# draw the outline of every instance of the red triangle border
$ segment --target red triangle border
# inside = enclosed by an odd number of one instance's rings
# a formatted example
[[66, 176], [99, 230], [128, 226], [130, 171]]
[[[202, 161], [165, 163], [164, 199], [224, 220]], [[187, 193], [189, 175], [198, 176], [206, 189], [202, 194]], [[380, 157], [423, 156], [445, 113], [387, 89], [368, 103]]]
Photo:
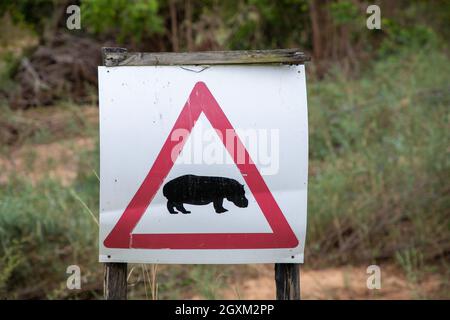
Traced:
[[[197, 82], [149, 172], [116, 224], [103, 243], [106, 248], [135, 249], [266, 249], [293, 248], [298, 246], [299, 242], [261, 175], [228, 119], [204, 82]], [[187, 138], [181, 141], [173, 141], [172, 134], [176, 129], [186, 129], [190, 133], [202, 112], [203, 112], [215, 130], [220, 132], [222, 141], [230, 154], [272, 229], [273, 233], [196, 233], [174, 234], [132, 234], [133, 230], [145, 212], [173, 166], [176, 159], [172, 159], [172, 150], [177, 146], [182, 148]], [[224, 141], [228, 129], [233, 131], [236, 147], [244, 151], [246, 161], [242, 164], [237, 162], [237, 155]]]

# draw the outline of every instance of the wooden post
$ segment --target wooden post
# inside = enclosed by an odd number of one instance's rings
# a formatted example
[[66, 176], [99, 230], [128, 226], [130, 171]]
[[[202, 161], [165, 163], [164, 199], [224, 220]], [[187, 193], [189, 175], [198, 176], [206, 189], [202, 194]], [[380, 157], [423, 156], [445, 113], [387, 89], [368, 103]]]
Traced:
[[[104, 263], [104, 300], [127, 300], [127, 263]], [[120, 48], [110, 48], [107, 50], [103, 49], [102, 51], [103, 65], [105, 66], [115, 58], [120, 59], [126, 51], [126, 49]], [[111, 55], [107, 58], [106, 53], [108, 53]]]
[[300, 300], [300, 264], [277, 263], [279, 264], [275, 264], [275, 271], [276, 293], [276, 300]]
[[104, 298], [107, 300], [127, 300], [127, 263], [105, 263], [104, 272]]

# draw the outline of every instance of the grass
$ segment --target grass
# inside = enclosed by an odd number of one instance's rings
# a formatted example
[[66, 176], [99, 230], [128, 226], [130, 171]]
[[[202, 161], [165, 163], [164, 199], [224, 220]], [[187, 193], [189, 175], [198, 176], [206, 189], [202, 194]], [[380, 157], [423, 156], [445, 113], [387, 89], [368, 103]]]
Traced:
[[[2, 199], [0, 206], [0, 226], [2, 256], [6, 257], [11, 244], [15, 249], [13, 253], [18, 261], [14, 269], [2, 282], [5, 289], [13, 287], [17, 289], [16, 294], [34, 297], [35, 293], [39, 295], [53, 288], [53, 285], [65, 280], [65, 269], [70, 264], [76, 264], [83, 268], [94, 261], [89, 255], [95, 256], [98, 230], [80, 207], [78, 201], [74, 199], [69, 190], [52, 180], [44, 180], [33, 186], [23, 181], [13, 180], [7, 185], [0, 188]], [[1, 266], [2, 273], [7, 269]], [[4, 294], [12, 291], [7, 289]], [[86, 195], [80, 188], [80, 193]]]
[[[450, 184], [447, 176], [450, 171], [449, 142], [450, 65], [447, 56], [435, 50], [404, 52], [372, 64], [371, 68], [355, 79], [344, 78], [337, 68], [325, 79], [308, 83], [310, 135], [310, 169], [306, 263], [310, 266], [324, 266], [348, 264], [375, 264], [387, 260], [399, 264], [416, 291], [427, 272], [442, 273], [443, 287], [438, 297], [449, 297], [448, 270], [448, 255], [450, 251]], [[17, 298], [97, 298], [101, 296], [102, 271], [97, 261], [98, 227], [94, 220], [98, 218], [98, 149], [80, 150], [74, 145], [78, 162], [76, 179], [68, 186], [49, 176], [30, 183], [23, 172], [10, 171], [7, 183], [0, 183], [0, 297]], [[234, 274], [233, 267], [199, 266], [159, 266], [157, 282], [159, 299], [193, 297], [220, 298], [220, 290]], [[69, 125], [46, 128], [28, 134], [15, 143], [32, 145], [57, 141], [65, 137], [86, 136], [97, 141], [96, 123], [79, 121], [70, 116]], [[130, 277], [130, 296], [134, 298], [150, 298], [156, 294], [150, 270], [136, 265]], [[67, 265], [79, 264], [83, 277], [82, 292], [68, 292], [65, 287]], [[30, 152], [25, 162], [29, 170], [36, 170], [36, 153]], [[24, 118], [12, 112], [5, 114], [16, 123]], [[12, 150], [1, 148], [6, 158]], [[78, 114], [71, 108], [71, 114]]]
[[450, 249], [450, 207], [449, 198], [450, 184], [447, 177], [450, 167], [448, 152], [448, 132], [450, 93], [448, 85], [450, 81], [450, 69], [447, 57], [436, 52], [421, 52], [414, 54], [404, 54], [392, 59], [376, 63], [371, 71], [360, 78], [352, 81], [333, 75], [324, 81], [309, 85], [310, 127], [310, 159], [309, 210], [307, 256], [325, 263], [365, 262], [391, 258], [401, 251], [413, 249], [423, 253], [424, 259], [429, 260], [447, 256]]

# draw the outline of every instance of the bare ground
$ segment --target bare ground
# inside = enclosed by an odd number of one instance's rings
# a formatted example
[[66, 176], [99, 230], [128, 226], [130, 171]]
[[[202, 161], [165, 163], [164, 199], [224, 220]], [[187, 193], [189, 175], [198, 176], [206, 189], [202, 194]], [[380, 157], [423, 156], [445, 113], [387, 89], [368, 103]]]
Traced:
[[[368, 276], [366, 273], [366, 266], [350, 266], [329, 268], [317, 270], [312, 270], [304, 268], [301, 271], [301, 293], [302, 299], [416, 299], [432, 297], [434, 293], [439, 289], [440, 283], [440, 279], [436, 276], [429, 276], [419, 283], [415, 284], [408, 280], [403, 272], [391, 264], [384, 266], [380, 266], [381, 270], [381, 289], [368, 290], [366, 283]], [[230, 284], [228, 288], [223, 291], [223, 298], [228, 299], [274, 299], [275, 291], [275, 287], [273, 266], [269, 265], [252, 265], [250, 267], [257, 276], [246, 279], [238, 279]]]
[[[13, 118], [14, 122], [22, 123], [30, 129], [25, 139], [33, 138], [41, 129], [48, 133], [47, 143], [15, 143], [0, 153], [0, 183], [6, 183], [11, 175], [29, 180], [30, 182], [35, 183], [45, 178], [51, 178], [59, 181], [65, 186], [70, 185], [77, 176], [78, 166], [82, 152], [92, 150], [95, 146], [96, 139], [83, 133], [75, 135], [68, 128], [75, 125], [80, 130], [96, 127], [98, 123], [98, 109], [94, 107], [88, 107], [75, 112], [68, 110], [57, 112], [47, 109], [28, 110], [23, 112], [17, 112]], [[17, 139], [18, 142], [24, 139]]]
[[76, 150], [93, 150], [95, 143], [93, 138], [74, 138], [46, 144], [33, 145], [31, 146], [27, 145], [12, 151], [7, 155], [0, 156], [0, 183], [6, 183], [11, 174], [24, 179], [28, 179], [30, 182], [35, 183], [45, 178], [51, 178], [59, 181], [65, 186], [70, 185], [76, 177], [78, 171], [79, 155]]

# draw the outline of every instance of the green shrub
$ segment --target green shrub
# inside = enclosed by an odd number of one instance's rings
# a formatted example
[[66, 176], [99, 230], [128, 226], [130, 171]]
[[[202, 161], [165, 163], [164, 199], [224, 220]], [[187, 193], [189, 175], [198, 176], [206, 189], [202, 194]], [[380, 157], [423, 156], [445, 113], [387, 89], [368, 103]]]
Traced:
[[399, 251], [414, 249], [423, 254], [424, 259], [443, 257], [450, 248], [450, 202], [448, 197], [450, 164], [448, 153], [449, 93], [450, 65], [446, 56], [436, 51], [426, 50], [401, 54], [375, 63], [370, 71], [360, 78], [350, 81], [341, 77], [336, 73], [323, 81], [310, 84], [308, 89], [310, 120], [310, 165], [311, 171], [309, 189], [307, 258], [323, 260], [329, 263], [353, 263], [392, 257]]

